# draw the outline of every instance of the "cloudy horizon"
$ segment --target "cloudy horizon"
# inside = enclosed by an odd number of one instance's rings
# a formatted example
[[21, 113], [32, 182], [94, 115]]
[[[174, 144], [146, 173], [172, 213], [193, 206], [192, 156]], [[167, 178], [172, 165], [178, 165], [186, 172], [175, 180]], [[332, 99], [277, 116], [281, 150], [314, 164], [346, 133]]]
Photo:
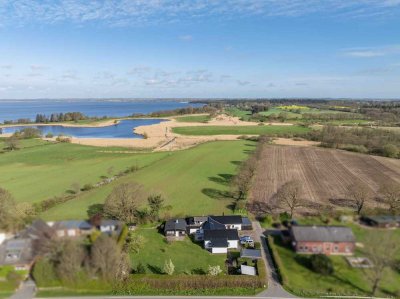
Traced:
[[283, 98], [399, 98], [400, 91], [400, 0], [329, 0], [325, 1], [309, 0], [245, 0], [212, 1], [198, 0], [162, 1], [158, 0], [138, 1], [89, 1], [61, 0], [53, 1], [1, 0], [0, 8], [0, 99], [71, 98]]

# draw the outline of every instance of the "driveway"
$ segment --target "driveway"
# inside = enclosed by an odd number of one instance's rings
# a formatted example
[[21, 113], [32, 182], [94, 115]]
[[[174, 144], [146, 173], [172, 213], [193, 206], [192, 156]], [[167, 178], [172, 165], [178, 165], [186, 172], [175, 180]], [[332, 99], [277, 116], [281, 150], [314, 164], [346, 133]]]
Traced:
[[285, 298], [298, 298], [291, 294], [284, 289], [280, 283], [278, 274], [274, 264], [269, 250], [267, 246], [264, 230], [258, 221], [255, 221], [252, 223], [256, 240], [260, 242], [262, 247], [262, 255], [266, 269], [267, 273], [268, 283], [268, 289], [259, 294], [258, 297]]
[[24, 281], [19, 288], [9, 299], [31, 299], [35, 297], [36, 290], [36, 286], [33, 280], [29, 279], [25, 281]]

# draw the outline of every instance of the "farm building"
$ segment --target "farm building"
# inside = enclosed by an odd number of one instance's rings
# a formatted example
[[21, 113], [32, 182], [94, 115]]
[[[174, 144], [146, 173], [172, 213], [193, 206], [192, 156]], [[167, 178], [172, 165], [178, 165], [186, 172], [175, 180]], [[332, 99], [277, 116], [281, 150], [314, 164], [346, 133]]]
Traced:
[[381, 215], [377, 216], [363, 216], [361, 219], [362, 222], [370, 226], [381, 228], [389, 228], [400, 227], [400, 216], [384, 215]]
[[351, 229], [347, 227], [337, 226], [292, 226], [289, 231], [292, 245], [295, 251], [302, 254], [315, 254], [338, 255], [352, 255], [355, 249], [355, 238]]

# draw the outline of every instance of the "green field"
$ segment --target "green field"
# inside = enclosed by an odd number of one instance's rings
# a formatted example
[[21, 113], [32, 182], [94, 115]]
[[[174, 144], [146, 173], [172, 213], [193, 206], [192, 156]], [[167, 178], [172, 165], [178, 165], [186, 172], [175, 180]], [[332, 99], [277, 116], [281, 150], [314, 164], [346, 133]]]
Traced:
[[187, 116], [183, 116], [174, 118], [179, 122], [197, 122], [204, 123], [208, 122], [211, 118], [211, 116], [209, 115], [189, 115]]
[[[65, 195], [71, 187], [72, 183], [79, 183], [80, 186], [89, 183], [93, 184], [102, 180], [102, 176], [111, 176], [132, 166], [137, 165], [141, 167], [148, 165], [166, 156], [166, 153], [119, 153], [117, 148], [101, 148], [62, 143], [51, 143], [35, 139], [21, 140], [21, 149], [14, 151], [0, 154], [0, 186], [10, 191], [18, 202], [36, 202], [44, 200], [54, 196]], [[5, 147], [0, 142], [0, 148]]]
[[132, 174], [126, 176], [108, 185], [83, 193], [76, 198], [47, 211], [42, 216], [48, 220], [70, 219], [83, 218], [87, 217], [87, 210], [90, 205], [102, 203], [114, 187], [118, 184], [134, 181], [144, 185], [149, 193], [158, 192], [162, 193], [166, 199], [166, 204], [172, 206], [171, 214], [176, 215], [204, 215], [212, 213], [218, 214], [230, 212], [229, 206], [233, 200], [226, 194], [229, 189], [229, 180], [235, 174], [238, 162], [245, 159], [249, 152], [253, 150], [255, 146], [254, 142], [239, 140], [241, 141], [226, 141], [206, 143], [187, 150], [165, 153], [162, 160], [156, 153], [157, 159], [153, 158], [158, 161]]
[[[285, 287], [296, 294], [303, 296], [308, 296], [325, 295], [329, 293], [353, 295], [369, 295], [371, 288], [362, 270], [350, 267], [344, 257], [340, 256], [331, 256], [332, 261], [336, 272], [330, 276], [323, 276], [312, 271], [306, 266], [308, 257], [309, 256], [296, 254], [292, 249], [285, 245], [277, 237], [276, 243], [279, 255], [283, 265], [282, 273], [287, 277], [288, 283]], [[377, 296], [384, 296], [393, 295], [400, 291], [399, 283], [400, 279], [400, 274], [397, 270], [386, 269], [384, 275], [381, 285], [381, 291], [378, 292]], [[350, 224], [356, 237], [357, 242], [364, 242], [368, 234], [375, 233], [379, 234], [379, 230], [374, 230], [363, 228], [355, 224]], [[393, 236], [400, 241], [400, 230], [395, 230]], [[362, 251], [359, 247], [356, 252], [356, 256], [363, 256]], [[313, 221], [309, 223], [316, 224]], [[398, 257], [400, 259], [400, 252]]]
[[266, 134], [264, 135], [295, 134], [306, 133], [311, 129], [307, 129], [309, 128], [293, 125], [294, 126], [264, 125], [259, 126], [217, 126], [185, 127], [177, 127], [173, 128], [173, 132], [178, 134], [187, 135], [259, 135]]
[[144, 248], [139, 251], [139, 253], [132, 253], [131, 257], [133, 268], [136, 268], [139, 261], [146, 268], [146, 272], [149, 273], [160, 274], [160, 270], [162, 272], [163, 266], [166, 260], [171, 259], [175, 267], [175, 274], [186, 274], [190, 273], [195, 274], [201, 274], [201, 271], [206, 273], [209, 265], [214, 266], [219, 265], [223, 271], [225, 268], [225, 264], [226, 254], [219, 255], [213, 254], [202, 248], [200, 243], [198, 244], [194, 243], [187, 237], [182, 241], [176, 241], [169, 243], [165, 243], [165, 237], [156, 230], [158, 229], [147, 229], [143, 228], [134, 232], [141, 235], [144, 239]]

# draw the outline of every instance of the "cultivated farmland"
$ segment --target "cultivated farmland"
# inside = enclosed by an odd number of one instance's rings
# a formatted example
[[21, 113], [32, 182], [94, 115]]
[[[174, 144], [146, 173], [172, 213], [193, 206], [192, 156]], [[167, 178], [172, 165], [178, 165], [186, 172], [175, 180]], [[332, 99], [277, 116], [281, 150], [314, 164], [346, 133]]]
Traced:
[[337, 150], [308, 147], [267, 146], [263, 149], [257, 171], [252, 188], [252, 199], [258, 201], [271, 202], [279, 187], [288, 181], [293, 180], [300, 180], [302, 184], [305, 199], [325, 206], [332, 205], [339, 205], [342, 199], [346, 197], [347, 189], [359, 180], [363, 182], [376, 194], [381, 184], [391, 181], [395, 181], [400, 183], [400, 160], [359, 154]]

